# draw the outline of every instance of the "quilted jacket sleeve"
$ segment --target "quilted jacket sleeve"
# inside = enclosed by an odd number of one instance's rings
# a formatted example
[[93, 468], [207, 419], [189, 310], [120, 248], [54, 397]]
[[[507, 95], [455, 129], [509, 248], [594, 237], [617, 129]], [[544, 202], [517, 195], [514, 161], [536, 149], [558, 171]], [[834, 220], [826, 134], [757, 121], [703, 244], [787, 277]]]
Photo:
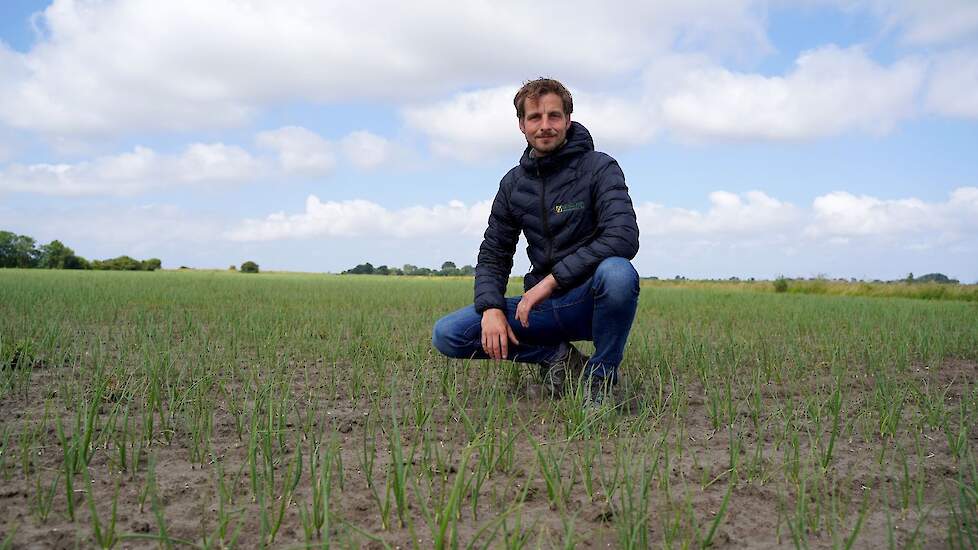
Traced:
[[505, 293], [521, 228], [510, 208], [506, 177], [504, 177], [492, 205], [487, 229], [480, 247], [475, 272], [475, 294], [474, 303], [476, 311], [480, 314], [488, 309], [497, 308], [506, 310]]
[[592, 275], [600, 262], [609, 257], [621, 257], [632, 259], [637, 253], [639, 246], [639, 232], [635, 214], [622, 171], [616, 161], [607, 155], [601, 154], [599, 161], [595, 165], [593, 198], [598, 227], [595, 238], [589, 243], [564, 258], [554, 266], [552, 273], [561, 288], [569, 288], [579, 285]]

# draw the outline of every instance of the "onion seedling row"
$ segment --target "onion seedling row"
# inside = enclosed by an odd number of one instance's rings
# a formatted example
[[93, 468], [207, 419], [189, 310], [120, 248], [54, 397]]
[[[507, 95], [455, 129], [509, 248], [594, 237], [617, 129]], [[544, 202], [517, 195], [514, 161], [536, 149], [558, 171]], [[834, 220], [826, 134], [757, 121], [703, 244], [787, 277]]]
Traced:
[[[808, 548], [975, 546], [978, 535], [978, 302], [965, 290], [790, 282], [786, 293], [761, 282], [731, 284], [644, 282], [614, 406], [586, 411], [579, 386], [557, 401], [543, 396], [534, 364], [446, 359], [430, 348], [431, 326], [440, 316], [471, 303], [472, 279], [201, 272], [85, 272], [0, 269], [0, 542], [3, 546], [329, 548], [500, 548], [789, 546]], [[518, 295], [521, 283], [514, 278], [508, 291]]]

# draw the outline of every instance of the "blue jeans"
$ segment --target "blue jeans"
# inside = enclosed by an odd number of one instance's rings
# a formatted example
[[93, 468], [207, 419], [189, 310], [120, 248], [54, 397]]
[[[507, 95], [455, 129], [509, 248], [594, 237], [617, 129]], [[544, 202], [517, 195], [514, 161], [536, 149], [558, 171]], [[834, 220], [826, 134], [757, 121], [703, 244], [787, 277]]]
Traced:
[[[613, 384], [617, 382], [617, 370], [622, 360], [624, 349], [637, 307], [639, 292], [639, 276], [629, 260], [619, 257], [611, 257], [602, 261], [591, 278], [578, 286], [542, 302], [532, 309], [529, 315], [529, 326], [525, 328], [515, 318], [516, 307], [522, 297], [506, 297], [506, 317], [520, 344], [509, 343], [509, 359], [520, 362], [538, 363], [556, 360], [561, 343], [582, 340], [594, 340], [595, 352], [589, 361], [584, 376], [602, 378]], [[481, 316], [471, 304], [438, 320], [433, 328], [432, 343], [437, 350], [448, 357], [468, 359], [487, 359], [481, 340]]]

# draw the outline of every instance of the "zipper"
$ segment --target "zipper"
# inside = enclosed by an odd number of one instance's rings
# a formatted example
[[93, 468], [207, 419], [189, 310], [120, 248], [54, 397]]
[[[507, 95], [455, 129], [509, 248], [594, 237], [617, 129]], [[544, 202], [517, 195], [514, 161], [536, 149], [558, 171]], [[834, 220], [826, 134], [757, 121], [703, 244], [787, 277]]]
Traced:
[[541, 213], [544, 231], [548, 243], [547, 256], [547, 270], [551, 269], [553, 262], [553, 237], [550, 228], [548, 218], [549, 209], [547, 208], [545, 199], [546, 189], [546, 179], [541, 172], [539, 166], [536, 166], [537, 175], [541, 182], [540, 205], [541, 209]]

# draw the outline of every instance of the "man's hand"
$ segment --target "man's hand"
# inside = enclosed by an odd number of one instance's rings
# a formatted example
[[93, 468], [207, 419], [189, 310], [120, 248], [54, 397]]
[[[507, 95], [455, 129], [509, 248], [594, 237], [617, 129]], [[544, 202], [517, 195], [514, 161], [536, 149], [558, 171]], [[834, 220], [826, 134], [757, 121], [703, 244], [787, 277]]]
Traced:
[[549, 298], [558, 285], [556, 280], [552, 274], [550, 274], [535, 285], [528, 291], [523, 296], [518, 304], [516, 312], [516, 317], [524, 328], [528, 327], [529, 323], [529, 314], [532, 308], [544, 300]]
[[482, 335], [482, 345], [485, 352], [494, 360], [502, 360], [508, 358], [508, 343], [511, 341], [518, 346], [519, 342], [507, 321], [503, 310], [496, 308], [484, 310], [481, 323]]

